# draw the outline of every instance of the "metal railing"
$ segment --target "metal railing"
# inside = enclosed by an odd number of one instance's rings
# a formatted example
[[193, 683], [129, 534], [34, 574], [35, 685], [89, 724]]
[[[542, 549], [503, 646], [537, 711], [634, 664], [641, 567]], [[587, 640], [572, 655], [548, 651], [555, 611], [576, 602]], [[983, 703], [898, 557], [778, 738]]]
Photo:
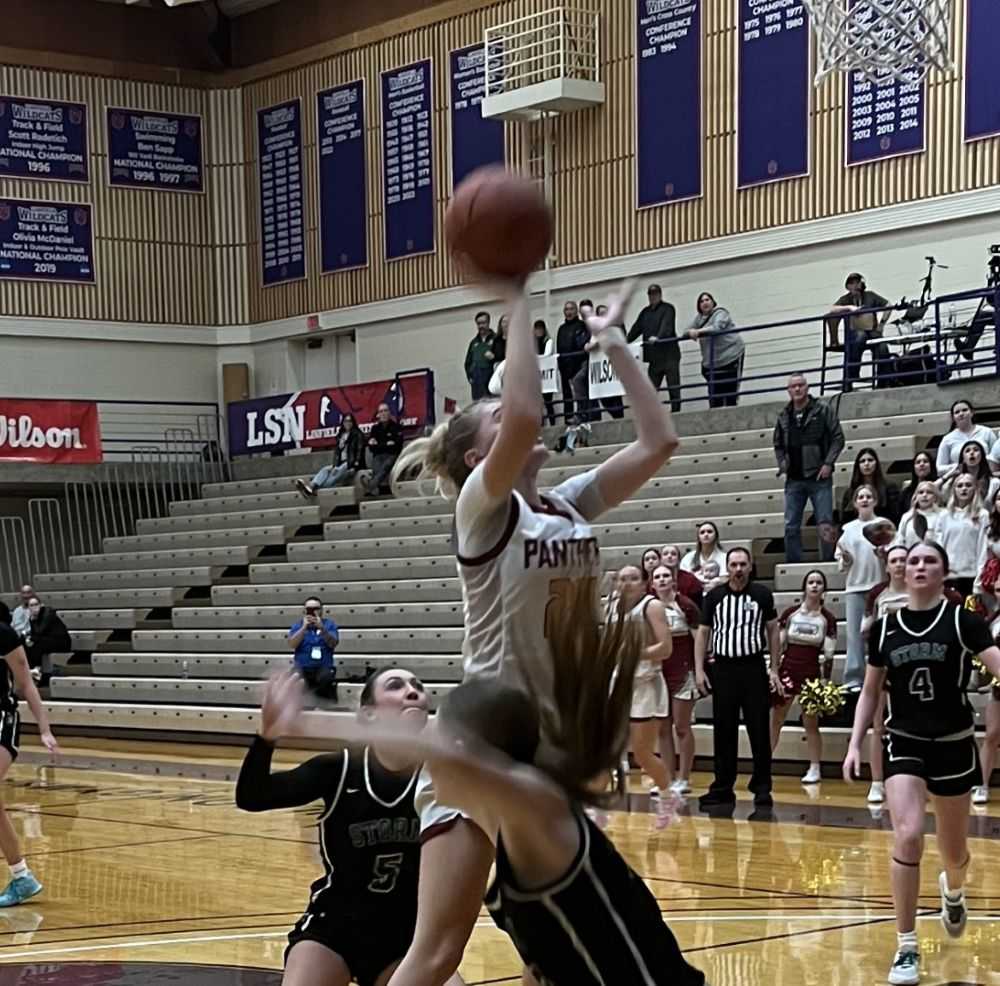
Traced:
[[486, 29], [485, 36], [487, 93], [492, 96], [560, 78], [572, 78], [596, 83], [600, 81], [600, 43], [599, 16], [596, 12], [569, 6], [558, 6], [526, 16]]

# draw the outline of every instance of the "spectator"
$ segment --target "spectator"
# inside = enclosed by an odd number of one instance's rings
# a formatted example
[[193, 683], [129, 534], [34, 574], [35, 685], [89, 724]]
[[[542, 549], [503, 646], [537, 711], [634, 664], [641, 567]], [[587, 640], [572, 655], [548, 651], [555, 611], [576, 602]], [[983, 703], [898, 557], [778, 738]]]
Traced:
[[902, 487], [899, 503], [899, 508], [902, 514], [909, 510], [911, 505], [911, 500], [919, 483], [926, 481], [937, 482], [938, 475], [934, 457], [928, 451], [922, 451], [917, 453], [913, 460], [911, 468], [911, 476]]
[[854, 498], [856, 490], [862, 485], [869, 485], [876, 493], [875, 511], [878, 515], [898, 524], [900, 517], [898, 487], [886, 480], [876, 451], [870, 447], [866, 447], [857, 452], [849, 485], [842, 499], [840, 514], [842, 524], [851, 521], [858, 516], [854, 508]]
[[494, 348], [496, 337], [490, 327], [490, 314], [482, 310], [475, 315], [477, 333], [469, 343], [465, 360], [465, 373], [471, 389], [472, 400], [478, 400], [488, 396], [488, 385], [493, 372], [495, 360]]
[[383, 403], [378, 406], [375, 422], [369, 432], [368, 447], [371, 458], [371, 475], [367, 484], [367, 493], [372, 496], [377, 496], [387, 484], [392, 467], [399, 455], [403, 445], [403, 432], [399, 423], [392, 418], [389, 406]]
[[988, 454], [988, 460], [994, 475], [1000, 476], [1000, 437], [998, 437]]
[[653, 547], [646, 549], [642, 554], [639, 567], [642, 572], [647, 584], [648, 591], [652, 593], [651, 577], [654, 570], [661, 565], [661, 553], [657, 548]]
[[709, 407], [736, 406], [738, 401], [745, 346], [728, 310], [718, 305], [710, 293], [704, 292], [698, 296], [696, 307], [698, 313], [687, 331], [688, 337], [699, 342], [701, 348], [702, 374], [708, 385]]
[[940, 490], [935, 482], [925, 481], [918, 484], [911, 502], [912, 506], [902, 517], [893, 543], [908, 548], [923, 541], [929, 534], [933, 535], [942, 513]]
[[294, 484], [304, 496], [315, 497], [318, 490], [344, 485], [352, 481], [355, 473], [365, 467], [364, 440], [353, 414], [347, 413], [342, 418], [336, 442], [332, 464], [322, 468], [309, 483], [299, 479], [294, 479]]
[[945, 499], [949, 494], [954, 481], [960, 475], [966, 474], [972, 476], [980, 496], [984, 503], [990, 503], [996, 490], [1000, 485], [1000, 479], [993, 477], [982, 444], [974, 439], [965, 443], [961, 448], [958, 461], [938, 482]]
[[[534, 321], [533, 330], [539, 357], [554, 355], [555, 347], [544, 320], [539, 319]], [[551, 393], [543, 393], [547, 423], [551, 426], [555, 424], [554, 400]]]
[[938, 519], [932, 537], [947, 553], [950, 563], [950, 570], [945, 584], [965, 597], [973, 593], [975, 583], [983, 569], [987, 556], [987, 542], [990, 524], [989, 514], [984, 507], [973, 477], [964, 473], [958, 477], [953, 484], [946, 508]]
[[697, 532], [697, 543], [695, 547], [684, 555], [680, 562], [680, 568], [700, 578], [703, 584], [706, 580], [702, 573], [703, 566], [709, 562], [716, 562], [716, 577], [726, 563], [726, 551], [721, 544], [717, 525], [712, 521], [705, 521], [698, 525]]
[[494, 360], [493, 367], [506, 360], [506, 356], [507, 334], [509, 321], [509, 317], [505, 312], [499, 318], [494, 338], [494, 343], [492, 349]]
[[37, 596], [32, 596], [27, 604], [30, 620], [28, 632], [24, 639], [24, 647], [32, 673], [42, 686], [48, 685], [52, 670], [51, 654], [70, 651], [73, 647], [70, 635], [65, 625], [54, 608], [43, 605]]
[[661, 564], [669, 568], [673, 575], [676, 588], [679, 593], [691, 599], [700, 610], [704, 593], [704, 585], [698, 577], [680, 567], [681, 554], [677, 545], [667, 544], [660, 549], [661, 559]]
[[787, 563], [802, 562], [801, 526], [807, 500], [811, 502], [818, 531], [821, 559], [826, 562], [833, 559], [833, 475], [835, 464], [844, 447], [844, 436], [837, 414], [831, 405], [817, 400], [809, 394], [809, 384], [804, 374], [796, 373], [789, 378], [787, 386], [790, 401], [780, 413], [774, 431], [773, 442], [779, 475], [785, 475], [785, 492], [784, 545]]
[[26, 584], [21, 587], [19, 605], [13, 610], [11, 627], [22, 638], [28, 635], [30, 621], [30, 615], [28, 607], [30, 601], [35, 595], [33, 588], [30, 584]]
[[[612, 419], [620, 419], [624, 418], [624, 403], [621, 394], [599, 399], [601, 407], [607, 411]], [[608, 310], [608, 306], [604, 304], [597, 305], [595, 314], [599, 317], [606, 317]], [[596, 420], [599, 416], [592, 413], [592, 418]], [[582, 309], [584, 302], [581, 302], [581, 309]], [[594, 402], [591, 402], [591, 406], [594, 407]], [[618, 327], [624, 328], [624, 325]]]
[[588, 359], [585, 348], [591, 336], [584, 321], [580, 317], [576, 301], [567, 301], [564, 306], [564, 321], [557, 330], [556, 345], [563, 400], [563, 411], [566, 424], [571, 424], [574, 413], [574, 402], [583, 422], [589, 417], [588, 384]]
[[944, 477], [949, 472], [949, 468], [957, 465], [962, 447], [969, 441], [976, 440], [983, 446], [985, 453], [990, 454], [997, 437], [990, 428], [975, 423], [975, 409], [970, 400], [960, 399], [951, 404], [950, 419], [951, 430], [942, 438], [937, 450], [936, 465], [939, 476]]
[[[1000, 611], [1000, 492], [998, 492], [989, 506], [989, 525], [986, 538], [987, 546], [986, 558], [977, 580], [977, 590], [987, 612], [994, 619]], [[995, 629], [1000, 632], [1000, 622]], [[996, 697], [1000, 698], [1000, 691]], [[1000, 684], [996, 687], [1000, 690]]]
[[641, 337], [643, 342], [643, 360], [647, 363], [649, 378], [658, 392], [666, 378], [672, 410], [676, 414], [681, 411], [680, 352], [676, 332], [676, 311], [672, 304], [663, 300], [661, 287], [657, 284], [651, 284], [647, 290], [648, 304], [643, 308], [627, 336], [630, 343]]
[[335, 650], [339, 643], [339, 630], [335, 622], [324, 617], [322, 601], [317, 597], [308, 597], [303, 604], [303, 618], [292, 625], [288, 633], [288, 644], [294, 651], [293, 663], [307, 685], [318, 697], [335, 701], [337, 697]]
[[884, 518], [876, 516], [876, 493], [873, 486], [862, 484], [855, 490], [853, 503], [857, 518], [845, 524], [837, 544], [835, 555], [840, 571], [847, 573], [844, 594], [847, 637], [847, 653], [843, 684], [845, 689], [852, 693], [860, 693], [865, 673], [865, 641], [862, 629], [866, 597], [870, 590], [884, 578], [882, 560], [876, 549], [864, 536], [865, 525]]
[[[866, 348], [871, 347], [873, 356], [873, 378], [878, 386], [887, 386], [891, 384], [887, 373], [889, 350], [885, 343], [870, 341], [882, 337], [884, 326], [892, 311], [886, 310], [880, 317], [877, 313], [869, 312], [858, 315], [852, 314], [859, 309], [887, 307], [889, 301], [873, 291], [869, 291], [861, 274], [852, 272], [845, 280], [846, 293], [839, 298], [829, 311], [831, 315], [849, 315], [845, 338], [845, 374], [844, 391], [849, 392], [860, 376], [861, 362]], [[827, 324], [830, 334], [830, 348], [839, 349], [838, 329], [840, 318], [827, 318]]]
[[0, 624], [7, 626], [11, 626], [12, 620], [12, 616], [10, 608], [5, 602], [0, 601]]
[[[728, 582], [706, 593], [702, 607], [702, 619], [695, 642], [696, 682], [702, 694], [713, 693], [714, 780], [709, 790], [699, 801], [701, 809], [732, 808], [735, 802], [734, 788], [738, 765], [739, 718], [742, 711], [753, 757], [753, 771], [749, 786], [758, 807], [770, 807], [773, 803], [771, 794], [770, 689], [778, 687], [777, 669], [781, 654], [777, 616], [771, 591], [762, 585], [751, 581], [752, 558], [747, 548], [733, 547], [726, 555]], [[710, 640], [714, 659], [711, 690], [705, 672], [705, 662]]]

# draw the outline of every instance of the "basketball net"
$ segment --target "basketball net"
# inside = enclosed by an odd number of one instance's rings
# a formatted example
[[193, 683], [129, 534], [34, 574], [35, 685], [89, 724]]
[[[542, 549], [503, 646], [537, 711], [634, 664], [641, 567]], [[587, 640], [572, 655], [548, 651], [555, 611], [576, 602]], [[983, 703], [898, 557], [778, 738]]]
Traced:
[[873, 83], [884, 82], [890, 77], [907, 83], [920, 82], [933, 67], [950, 72], [953, 68], [950, 39], [952, 0], [802, 0], [809, 14], [818, 39], [815, 84], [819, 85], [833, 71], [860, 72]]

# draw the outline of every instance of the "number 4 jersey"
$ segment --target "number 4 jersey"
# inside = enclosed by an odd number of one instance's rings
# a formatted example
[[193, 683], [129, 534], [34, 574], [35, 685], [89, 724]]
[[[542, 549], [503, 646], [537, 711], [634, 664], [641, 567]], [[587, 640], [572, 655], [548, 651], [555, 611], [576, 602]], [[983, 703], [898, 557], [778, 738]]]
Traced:
[[966, 692], [972, 669], [972, 658], [994, 645], [986, 623], [980, 616], [943, 599], [934, 609], [917, 611], [905, 608], [884, 617], [873, 625], [869, 640], [869, 664], [886, 670], [888, 693], [887, 730], [897, 735], [930, 740], [957, 740], [973, 734], [974, 714]]

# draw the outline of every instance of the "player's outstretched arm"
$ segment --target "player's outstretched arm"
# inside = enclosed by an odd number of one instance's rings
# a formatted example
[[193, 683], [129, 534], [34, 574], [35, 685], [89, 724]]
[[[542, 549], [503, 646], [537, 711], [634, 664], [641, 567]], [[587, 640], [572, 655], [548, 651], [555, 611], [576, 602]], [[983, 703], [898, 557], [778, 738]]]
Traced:
[[602, 499], [609, 510], [632, 495], [666, 463], [678, 447], [679, 441], [669, 408], [662, 404], [643, 367], [634, 358], [628, 348], [625, 335], [619, 327], [635, 284], [630, 280], [623, 283], [617, 294], [610, 302], [608, 313], [601, 317], [590, 315], [586, 320], [594, 341], [607, 356], [622, 384], [632, 410], [637, 436], [635, 441], [598, 467], [597, 477]]
[[885, 678], [885, 669], [878, 667], [868, 666], [859, 700], [856, 708], [849, 748], [843, 764], [843, 778], [849, 782], [859, 777], [862, 758], [862, 744], [867, 733], [872, 724]]
[[11, 671], [17, 690], [27, 703], [36, 723], [43, 744], [50, 753], [60, 753], [55, 737], [52, 733], [47, 714], [31, 673], [23, 646], [18, 646], [4, 657]]

